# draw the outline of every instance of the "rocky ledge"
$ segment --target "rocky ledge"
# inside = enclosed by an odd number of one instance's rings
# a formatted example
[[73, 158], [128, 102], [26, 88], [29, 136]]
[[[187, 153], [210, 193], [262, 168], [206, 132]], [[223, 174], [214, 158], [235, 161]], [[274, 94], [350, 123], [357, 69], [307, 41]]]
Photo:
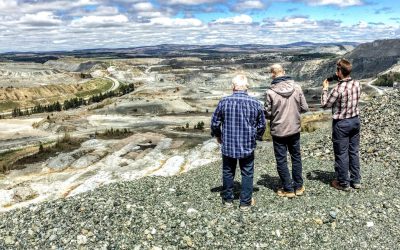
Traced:
[[[289, 248], [306, 249], [398, 249], [400, 234], [400, 199], [397, 194], [399, 189], [399, 107], [400, 93], [396, 91], [373, 100], [363, 111], [362, 151], [362, 165], [363, 187], [360, 191], [343, 192], [330, 188], [329, 183], [334, 177], [330, 131], [322, 129], [302, 137], [304, 173], [306, 192], [304, 196], [291, 199], [277, 197], [274, 191], [279, 184], [271, 143], [260, 142], [256, 153], [255, 190], [254, 194], [257, 204], [250, 212], [243, 213], [236, 206], [230, 209], [222, 208], [220, 199], [221, 183], [220, 162], [201, 167], [177, 176], [167, 177], [151, 176], [128, 182], [114, 183], [83, 194], [14, 210], [0, 215], [0, 249], [175, 249], [182, 248], [223, 249], [227, 248], [240, 249], [285, 249]], [[235, 188], [237, 196], [240, 186], [238, 182]]]

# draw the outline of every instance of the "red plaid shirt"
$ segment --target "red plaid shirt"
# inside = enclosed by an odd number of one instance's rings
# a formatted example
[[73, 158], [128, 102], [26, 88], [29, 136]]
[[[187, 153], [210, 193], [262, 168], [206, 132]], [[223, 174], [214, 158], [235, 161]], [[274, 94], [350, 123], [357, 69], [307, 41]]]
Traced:
[[352, 78], [348, 78], [340, 81], [328, 94], [328, 90], [323, 90], [321, 97], [321, 102], [322, 108], [332, 108], [333, 119], [345, 119], [353, 117], [359, 115], [359, 101], [360, 97], [361, 87], [359, 82], [351, 79]]

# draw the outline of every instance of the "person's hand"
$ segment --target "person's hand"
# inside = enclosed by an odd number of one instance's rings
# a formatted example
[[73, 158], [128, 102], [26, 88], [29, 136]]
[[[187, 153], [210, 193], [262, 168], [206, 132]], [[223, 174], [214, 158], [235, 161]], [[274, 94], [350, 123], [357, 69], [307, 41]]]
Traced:
[[323, 83], [323, 90], [328, 90], [329, 88], [329, 83], [327, 79], [325, 79]]
[[221, 144], [222, 144], [222, 140], [221, 137], [216, 137], [218, 143]]

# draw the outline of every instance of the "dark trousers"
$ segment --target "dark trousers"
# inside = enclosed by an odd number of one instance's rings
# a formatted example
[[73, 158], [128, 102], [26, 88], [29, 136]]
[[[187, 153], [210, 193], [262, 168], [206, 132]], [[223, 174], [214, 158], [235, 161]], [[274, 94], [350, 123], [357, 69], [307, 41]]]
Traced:
[[240, 202], [241, 205], [250, 205], [252, 197], [253, 187], [254, 163], [254, 152], [252, 154], [244, 158], [239, 159], [233, 158], [223, 155], [222, 154], [223, 164], [223, 170], [222, 168], [223, 175], [223, 189], [222, 196], [225, 201], [230, 201], [234, 199], [233, 186], [234, 188], [234, 180], [237, 162], [238, 160], [241, 171], [242, 181], [241, 185]]
[[[283, 189], [288, 192], [292, 192], [296, 189], [300, 189], [303, 185], [302, 170], [302, 164], [300, 148], [300, 133], [299, 133], [286, 137], [273, 137], [273, 142], [274, 150], [277, 166], [277, 170], [283, 186]], [[292, 179], [289, 171], [287, 161], [287, 151], [288, 149], [291, 156], [292, 166]]]
[[336, 177], [340, 185], [345, 186], [349, 186], [349, 184], [359, 184], [361, 180], [360, 171], [359, 155], [360, 133], [360, 120], [358, 116], [346, 119], [338, 120], [333, 120], [332, 127], [332, 136], [333, 146], [335, 157], [335, 169]]

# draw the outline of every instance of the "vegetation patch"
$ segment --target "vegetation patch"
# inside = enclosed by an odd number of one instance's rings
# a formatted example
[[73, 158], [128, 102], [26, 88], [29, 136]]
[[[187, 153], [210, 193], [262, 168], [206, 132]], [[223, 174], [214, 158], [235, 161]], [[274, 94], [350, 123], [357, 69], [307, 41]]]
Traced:
[[91, 96], [106, 92], [107, 91], [112, 87], [113, 83], [111, 80], [107, 79], [93, 79], [84, 84], [87, 84], [91, 86], [93, 85], [94, 88], [80, 92], [77, 93], [76, 96], [82, 98], [90, 97]]
[[39, 144], [39, 146], [34, 147], [34, 153], [24, 157], [22, 157], [15, 161], [11, 164], [10, 169], [20, 169], [24, 168], [28, 164], [32, 164], [42, 162], [51, 157], [55, 156], [61, 152], [70, 152], [76, 149], [78, 149], [83, 141], [83, 139], [79, 138], [72, 137], [66, 132], [63, 137], [56, 141], [55, 143]]
[[122, 139], [130, 136], [134, 133], [130, 130], [126, 128], [122, 129], [118, 129], [110, 128], [112, 129], [107, 129], [103, 132], [97, 132], [96, 130], [95, 134], [96, 138], [103, 139]]
[[374, 83], [374, 85], [379, 86], [389, 87], [393, 87], [393, 86], [396, 81], [399, 85], [400, 83], [400, 73], [394, 72], [390, 72], [390, 73], [383, 75], [379, 76], [377, 80]]

